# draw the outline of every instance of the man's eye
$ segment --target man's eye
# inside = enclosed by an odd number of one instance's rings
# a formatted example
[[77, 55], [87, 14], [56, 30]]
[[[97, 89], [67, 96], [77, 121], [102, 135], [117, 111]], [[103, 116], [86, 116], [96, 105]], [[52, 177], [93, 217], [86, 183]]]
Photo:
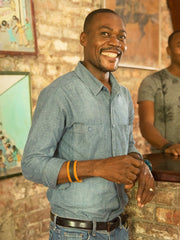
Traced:
[[121, 40], [126, 40], [126, 36], [124, 35], [120, 35], [119, 38]]
[[107, 32], [102, 32], [101, 35], [107, 37], [109, 37], [111, 35]]

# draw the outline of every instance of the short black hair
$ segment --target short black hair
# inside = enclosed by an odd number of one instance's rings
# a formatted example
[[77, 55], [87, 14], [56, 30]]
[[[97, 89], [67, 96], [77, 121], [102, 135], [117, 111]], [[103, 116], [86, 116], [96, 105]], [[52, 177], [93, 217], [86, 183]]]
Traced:
[[106, 8], [99, 8], [101, 9], [97, 9], [89, 13], [85, 19], [84, 24], [83, 31], [86, 32], [87, 32], [88, 27], [90, 24], [94, 16], [100, 13], [111, 13], [116, 15], [119, 16], [116, 12], [110, 9]]
[[169, 35], [168, 40], [168, 46], [170, 46], [172, 40], [174, 35], [177, 33], [180, 33], [180, 30], [177, 30], [173, 32]]

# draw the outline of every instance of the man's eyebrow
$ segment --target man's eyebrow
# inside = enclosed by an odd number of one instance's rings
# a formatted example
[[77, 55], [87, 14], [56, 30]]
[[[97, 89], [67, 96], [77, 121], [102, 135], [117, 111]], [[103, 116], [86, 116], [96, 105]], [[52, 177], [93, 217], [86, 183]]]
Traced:
[[[114, 30], [110, 27], [105, 25], [102, 26], [98, 29], [100, 30], [104, 28], [108, 29], [108, 30], [112, 31]], [[121, 32], [127, 34], [125, 30], [122, 29], [118, 32]]]

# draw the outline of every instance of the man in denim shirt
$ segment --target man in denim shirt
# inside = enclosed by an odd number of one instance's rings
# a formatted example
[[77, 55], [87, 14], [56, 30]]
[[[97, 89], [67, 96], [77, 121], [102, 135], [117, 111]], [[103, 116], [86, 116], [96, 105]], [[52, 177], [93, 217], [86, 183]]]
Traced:
[[84, 49], [84, 60], [78, 64], [75, 70], [57, 79], [42, 91], [39, 97], [28, 139], [24, 151], [22, 162], [22, 170], [25, 177], [30, 180], [49, 187], [47, 196], [51, 206], [51, 220], [50, 239], [93, 239], [128, 239], [128, 231], [123, 227], [120, 215], [123, 211], [128, 200], [125, 190], [133, 187], [136, 180], [138, 181], [137, 205], [141, 207], [151, 200], [154, 194], [155, 184], [151, 173], [148, 167], [141, 159], [141, 155], [135, 147], [132, 133], [134, 116], [133, 105], [129, 92], [126, 88], [118, 84], [111, 72], [117, 69], [121, 57], [126, 49], [126, 32], [121, 18], [113, 10], [103, 9], [98, 9], [88, 15], [84, 24], [84, 29], [80, 37], [80, 42]]

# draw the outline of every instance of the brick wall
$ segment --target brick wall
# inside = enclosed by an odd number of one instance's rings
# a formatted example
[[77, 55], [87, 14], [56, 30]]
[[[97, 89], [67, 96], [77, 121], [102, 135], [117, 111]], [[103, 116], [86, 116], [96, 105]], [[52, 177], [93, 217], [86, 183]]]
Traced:
[[24, 179], [21, 175], [20, 177], [11, 178], [4, 180], [0, 180], [0, 216], [1, 214], [0, 223], [0, 239], [13, 240], [33, 240], [48, 239], [49, 219], [49, 205], [46, 196], [46, 188], [34, 183], [32, 183]]
[[142, 208], [137, 207], [136, 196], [137, 190], [137, 186], [129, 192], [130, 200], [126, 209], [126, 214], [127, 212], [129, 216], [130, 234], [130, 240], [179, 240], [180, 238], [180, 183], [157, 182], [156, 189], [156, 194], [151, 202], [147, 204]]
[[[73, 69], [78, 60], [82, 58], [82, 49], [79, 43], [79, 35], [82, 28], [83, 21], [88, 12], [99, 7], [102, 0], [60, 0], [56, 1], [52, 0], [34, 0], [35, 16], [38, 47], [38, 56], [0, 56], [0, 71], [13, 71], [30, 72], [31, 76], [32, 94], [32, 100], [33, 112], [36, 105], [38, 96], [41, 90], [59, 76]], [[46, 188], [40, 185], [25, 180], [22, 176], [0, 180], [0, 216], [0, 239], [13, 240], [44, 240], [48, 239], [49, 216], [49, 205], [46, 196]], [[158, 240], [163, 239], [176, 239], [166, 237], [173, 225], [169, 223], [166, 224], [165, 216], [170, 216], [176, 223], [179, 212], [174, 210], [173, 206], [165, 203], [157, 203], [164, 200], [161, 194], [157, 194], [156, 199], [158, 208], [155, 201], [141, 210], [136, 207], [135, 202], [130, 203], [129, 208], [137, 214], [141, 213], [141, 218], [136, 222], [136, 218], [133, 218], [134, 233], [138, 236], [140, 240], [142, 235], [145, 240], [151, 239], [151, 229], [145, 230], [155, 222], [146, 222], [146, 214], [142, 214], [148, 210], [150, 216], [150, 211], [154, 212], [157, 225], [161, 231], [165, 233], [164, 237], [159, 238], [158, 231], [156, 228], [152, 232], [154, 239]], [[121, 68], [114, 74], [122, 85], [127, 86], [131, 93], [133, 99], [135, 111], [134, 132], [137, 147], [142, 153], [146, 153], [149, 149], [148, 145], [141, 136], [138, 125], [137, 103], [136, 105], [138, 87], [143, 78], [153, 72], [145, 69], [125, 68]], [[160, 45], [160, 53], [161, 57], [160, 68], [168, 65], [168, 60], [165, 49], [168, 36], [172, 30], [169, 14], [166, 4], [166, 0], [162, 0], [160, 11], [160, 36], [161, 40]], [[168, 189], [168, 197], [172, 195], [171, 190], [172, 185], [158, 183], [160, 193], [162, 193], [163, 189]], [[145, 224], [141, 219], [145, 218]], [[139, 235], [143, 231], [147, 233]]]

